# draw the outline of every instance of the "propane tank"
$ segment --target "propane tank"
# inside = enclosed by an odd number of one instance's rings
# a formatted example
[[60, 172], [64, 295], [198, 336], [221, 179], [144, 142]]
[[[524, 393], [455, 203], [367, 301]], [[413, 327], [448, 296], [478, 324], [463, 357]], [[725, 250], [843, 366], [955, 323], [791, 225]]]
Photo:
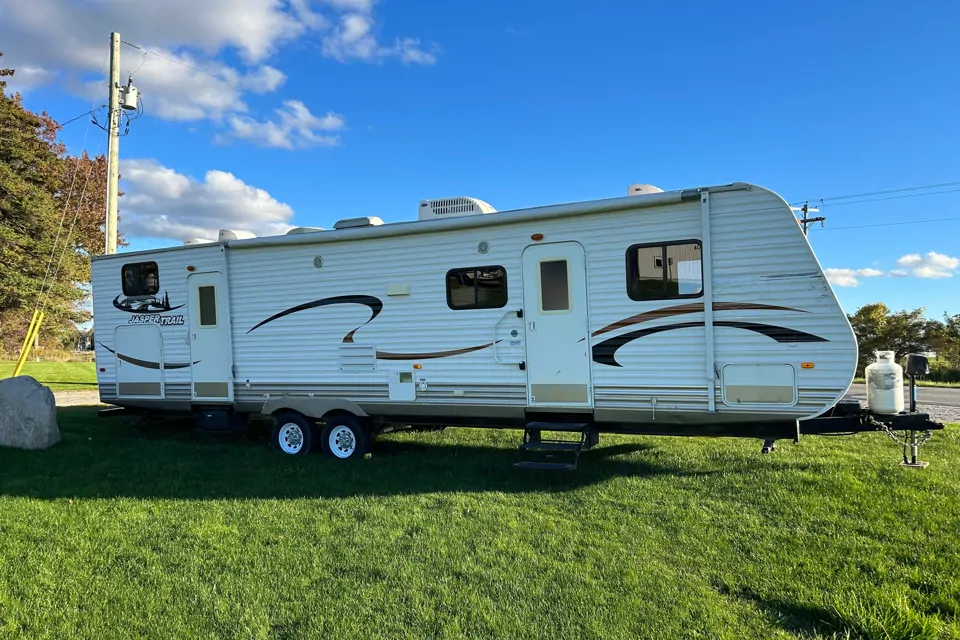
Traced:
[[868, 410], [878, 414], [896, 414], [902, 412], [904, 408], [903, 370], [894, 360], [894, 351], [876, 351], [877, 361], [867, 366], [865, 371], [866, 379]]

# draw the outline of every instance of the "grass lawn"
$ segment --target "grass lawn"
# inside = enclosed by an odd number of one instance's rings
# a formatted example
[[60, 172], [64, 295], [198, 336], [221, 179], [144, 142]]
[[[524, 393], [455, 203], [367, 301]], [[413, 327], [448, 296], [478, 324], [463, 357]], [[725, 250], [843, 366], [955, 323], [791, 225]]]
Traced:
[[242, 436], [195, 434], [188, 425], [127, 423], [123, 418], [97, 419], [92, 408], [60, 409], [64, 442], [47, 452], [0, 451], [0, 637], [21, 638], [551, 638], [960, 638], [960, 425], [938, 433], [922, 453], [933, 465], [922, 472], [897, 467], [900, 451], [882, 434], [802, 440], [761, 457], [759, 441], [603, 436], [601, 447], [582, 455], [580, 471], [572, 474], [527, 472], [512, 469], [519, 432], [473, 430], [394, 434], [377, 441], [372, 459], [343, 464], [317, 455], [298, 461], [267, 450], [261, 430]]
[[[919, 387], [957, 388], [960, 388], [960, 382], [943, 382], [937, 381], [917, 380], [915, 384]], [[855, 378], [853, 383], [865, 384], [865, 378]], [[905, 375], [904, 382], [905, 387], [909, 387], [909, 380]]]
[[[26, 362], [21, 374], [33, 377], [42, 384], [49, 386], [53, 391], [83, 390], [97, 390], [97, 384], [95, 367], [94, 363], [74, 362]], [[16, 364], [12, 361], [0, 361], [0, 379], [6, 379], [12, 372]]]

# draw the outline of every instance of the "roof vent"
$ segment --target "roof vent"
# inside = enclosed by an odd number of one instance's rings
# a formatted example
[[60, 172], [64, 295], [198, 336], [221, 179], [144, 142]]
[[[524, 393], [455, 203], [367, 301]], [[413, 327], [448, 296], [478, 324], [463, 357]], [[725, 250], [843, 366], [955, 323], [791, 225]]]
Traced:
[[339, 230], [344, 229], [383, 225], [383, 222], [381, 218], [374, 216], [368, 216], [339, 220], [334, 225], [334, 229]]
[[633, 184], [629, 186], [627, 196], [646, 195], [654, 193], [660, 193], [664, 190], [649, 184]]
[[255, 238], [255, 236], [252, 232], [241, 230], [220, 229], [218, 242]]
[[189, 238], [182, 243], [185, 245], [193, 245], [214, 243], [217, 241], [209, 239], [201, 238]]
[[429, 220], [469, 216], [492, 213], [497, 212], [492, 206], [481, 200], [468, 197], [455, 197], [443, 199], [425, 200], [420, 202], [418, 219], [423, 220]]
[[286, 235], [293, 235], [323, 231], [323, 228], [313, 227], [295, 227], [286, 232]]

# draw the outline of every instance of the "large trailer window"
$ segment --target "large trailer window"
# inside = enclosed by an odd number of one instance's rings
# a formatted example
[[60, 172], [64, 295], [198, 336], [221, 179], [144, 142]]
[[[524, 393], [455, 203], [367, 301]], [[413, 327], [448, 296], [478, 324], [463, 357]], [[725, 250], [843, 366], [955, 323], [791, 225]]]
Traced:
[[703, 292], [701, 245], [699, 241], [692, 240], [676, 243], [650, 244], [633, 245], [626, 251], [627, 273], [627, 292], [630, 298], [637, 301], [700, 297]]
[[506, 269], [500, 265], [449, 270], [446, 276], [447, 303], [450, 308], [456, 310], [501, 308], [506, 306], [508, 297]]
[[159, 290], [159, 275], [157, 263], [153, 262], [145, 262], [122, 265], [122, 290], [124, 295], [128, 297], [155, 296]]

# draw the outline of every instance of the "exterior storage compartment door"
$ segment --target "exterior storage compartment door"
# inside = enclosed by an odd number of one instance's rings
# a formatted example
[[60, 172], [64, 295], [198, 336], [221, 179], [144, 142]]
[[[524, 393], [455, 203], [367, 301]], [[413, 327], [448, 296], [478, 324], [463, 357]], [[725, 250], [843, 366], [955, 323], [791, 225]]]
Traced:
[[164, 397], [163, 380], [163, 356], [160, 326], [152, 323], [140, 325], [122, 325], [117, 327], [115, 333], [117, 398], [140, 398], [156, 399]]

